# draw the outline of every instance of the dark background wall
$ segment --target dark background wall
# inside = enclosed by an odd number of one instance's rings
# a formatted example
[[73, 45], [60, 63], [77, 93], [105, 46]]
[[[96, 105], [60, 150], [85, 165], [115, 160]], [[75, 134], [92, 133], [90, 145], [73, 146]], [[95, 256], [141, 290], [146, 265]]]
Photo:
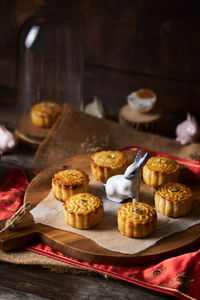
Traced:
[[175, 126], [185, 118], [188, 111], [200, 122], [199, 112], [200, 108], [200, 2], [193, 0], [188, 1], [180, 0], [151, 0], [101, 0], [76, 0], [71, 1], [65, 0], [61, 1], [45, 0], [0, 0], [0, 109], [11, 104], [15, 99], [16, 55], [18, 33], [24, 22], [32, 15], [41, 9], [51, 8], [53, 9], [62, 4], [66, 10], [70, 9], [77, 15], [81, 22], [84, 39], [85, 56], [84, 99], [86, 103], [92, 101], [94, 95], [99, 96], [113, 118], [117, 119], [120, 107], [126, 103], [126, 98], [129, 93], [141, 87], [149, 87], [158, 94], [158, 101], [163, 109], [165, 117], [163, 135], [174, 137]]

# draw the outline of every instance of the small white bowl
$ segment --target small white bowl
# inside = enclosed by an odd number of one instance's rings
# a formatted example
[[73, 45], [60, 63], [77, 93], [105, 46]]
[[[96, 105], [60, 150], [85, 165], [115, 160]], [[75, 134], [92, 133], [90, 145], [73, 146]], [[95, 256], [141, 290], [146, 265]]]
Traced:
[[152, 109], [156, 102], [157, 98], [156, 94], [151, 90], [149, 89], [140, 89], [140, 90], [133, 92], [132, 93], [128, 95], [127, 100], [129, 105], [135, 110], [141, 113], [144, 113], [149, 111]]

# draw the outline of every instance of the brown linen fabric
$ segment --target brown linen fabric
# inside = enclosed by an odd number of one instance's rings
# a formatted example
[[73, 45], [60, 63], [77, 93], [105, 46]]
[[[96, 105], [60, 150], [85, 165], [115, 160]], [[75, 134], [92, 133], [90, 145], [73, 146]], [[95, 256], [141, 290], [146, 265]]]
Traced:
[[65, 106], [62, 114], [51, 130], [49, 132], [37, 151], [33, 162], [32, 167], [40, 169], [48, 168], [51, 165], [72, 156], [83, 153], [92, 152], [92, 147], [87, 147], [87, 140], [91, 143], [95, 138], [95, 143], [96, 149], [99, 140], [99, 147], [101, 143], [106, 143], [106, 138], [109, 145], [108, 148], [113, 150], [132, 145], [144, 147], [176, 156], [180, 158], [195, 160], [195, 159], [200, 160], [200, 144], [194, 144], [183, 146], [174, 140], [161, 136], [149, 133], [146, 133], [132, 129], [123, 127], [117, 123], [107, 120], [97, 118], [73, 109], [68, 106]]
[[91, 272], [90, 270], [82, 268], [77, 267], [73, 265], [68, 264], [68, 263], [53, 259], [49, 257], [45, 256], [32, 252], [22, 249], [16, 249], [18, 250], [13, 250], [8, 252], [4, 252], [0, 249], [0, 261], [5, 262], [16, 264], [25, 265], [39, 265], [50, 269], [51, 271], [60, 272], [78, 273]]

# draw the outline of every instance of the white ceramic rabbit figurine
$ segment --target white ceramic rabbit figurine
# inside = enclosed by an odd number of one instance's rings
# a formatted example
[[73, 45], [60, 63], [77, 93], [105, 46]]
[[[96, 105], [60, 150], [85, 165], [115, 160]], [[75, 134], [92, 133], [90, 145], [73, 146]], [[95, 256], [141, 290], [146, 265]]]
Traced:
[[138, 201], [139, 199], [140, 176], [140, 172], [142, 167], [146, 162], [148, 158], [148, 153], [146, 153], [141, 159], [141, 155], [142, 151], [140, 150], [137, 154], [134, 163], [128, 166], [124, 174], [122, 175], [117, 175], [110, 177], [104, 185], [104, 186], [106, 193], [108, 199], [119, 203], [126, 199], [127, 199], [131, 198], [133, 202]]
[[187, 115], [187, 119], [181, 123], [176, 127], [176, 132], [177, 138], [176, 136], [176, 141], [181, 142], [179, 143], [183, 145], [188, 144], [194, 142], [195, 142], [196, 139], [199, 133], [198, 123], [196, 122], [195, 118], [188, 113]]

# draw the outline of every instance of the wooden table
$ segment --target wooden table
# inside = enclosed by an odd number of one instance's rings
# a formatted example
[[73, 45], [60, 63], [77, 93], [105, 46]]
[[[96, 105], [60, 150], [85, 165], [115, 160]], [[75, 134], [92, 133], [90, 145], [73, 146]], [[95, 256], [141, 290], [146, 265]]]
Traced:
[[[14, 299], [19, 297], [22, 299], [27, 299], [27, 298], [35, 300], [44, 299], [114, 299], [117, 295], [119, 299], [144, 299], [175, 299], [174, 297], [146, 289], [117, 279], [107, 278], [96, 273], [87, 274], [82, 274], [56, 273], [40, 266], [18, 265], [0, 262], [0, 299]], [[0, 162], [0, 179], [1, 181], [10, 170], [15, 167], [19, 167], [26, 168], [30, 166], [32, 159], [34, 155], [34, 151], [22, 145], [18, 145], [14, 152], [9, 154], [3, 155]]]

